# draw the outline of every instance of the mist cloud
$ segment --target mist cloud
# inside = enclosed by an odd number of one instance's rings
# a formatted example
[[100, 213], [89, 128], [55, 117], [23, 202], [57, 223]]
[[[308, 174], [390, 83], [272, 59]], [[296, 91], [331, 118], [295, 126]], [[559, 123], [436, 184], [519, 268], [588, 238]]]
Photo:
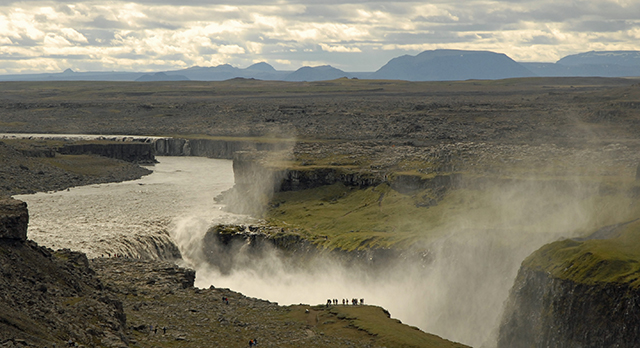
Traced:
[[[0, 6], [0, 49], [6, 58], [19, 54], [27, 58], [9, 67], [1, 65], [0, 73], [59, 71], [69, 68], [82, 72], [99, 64], [103, 70], [127, 70], [148, 71], [149, 67], [169, 69], [226, 64], [242, 67], [264, 60], [279, 69], [294, 70], [303, 65], [331, 65], [347, 71], [375, 71], [387, 62], [389, 57], [418, 53], [424, 50], [442, 48], [490, 50], [506, 54], [519, 61], [555, 61], [565, 55], [592, 50], [633, 50], [640, 35], [640, 4], [634, 1], [575, 1], [570, 3], [551, 1], [500, 1], [470, 2], [461, 0], [424, 2], [410, 1], [266, 1], [144, 0], [101, 2], [92, 0], [80, 1], [11, 1]], [[158, 52], [159, 56], [183, 55], [179, 59], [162, 61], [143, 52]], [[72, 54], [89, 58], [58, 60], [51, 56]], [[134, 51], [137, 59], [124, 59], [117, 55]]]

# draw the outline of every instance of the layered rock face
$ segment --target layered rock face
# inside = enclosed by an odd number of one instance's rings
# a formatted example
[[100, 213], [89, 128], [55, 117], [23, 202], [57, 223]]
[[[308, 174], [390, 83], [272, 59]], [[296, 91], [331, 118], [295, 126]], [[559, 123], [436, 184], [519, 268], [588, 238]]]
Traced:
[[25, 202], [19, 201], [12, 198], [0, 198], [0, 239], [5, 239], [23, 241], [27, 240], [27, 228], [29, 219], [27, 205]]
[[28, 213], [26, 203], [9, 198], [0, 200], [0, 347], [31, 347], [62, 346], [70, 342], [86, 346], [126, 347], [128, 343], [125, 333], [126, 319], [121, 302], [108, 290], [101, 283], [90, 268], [88, 260], [84, 254], [67, 250], [52, 251], [26, 239], [27, 233]]
[[499, 331], [497, 348], [566, 347], [597, 348], [606, 347], [630, 348], [637, 347], [640, 340], [640, 291], [632, 288], [628, 285], [611, 282], [596, 284], [584, 284], [557, 278], [542, 270], [533, 269], [523, 266], [520, 270], [510, 294]]
[[230, 159], [234, 158], [234, 154], [239, 151], [274, 151], [280, 149], [284, 144], [276, 142], [274, 143], [245, 140], [196, 139], [170, 138], [159, 138], [153, 140], [156, 155], [163, 156], [196, 156], [223, 159]]
[[66, 144], [56, 150], [59, 153], [72, 155], [91, 154], [123, 160], [129, 162], [141, 164], [149, 164], [156, 163], [155, 156], [155, 149], [153, 144], [138, 142], [122, 142], [118, 143], [110, 143], [106, 144], [98, 143]]

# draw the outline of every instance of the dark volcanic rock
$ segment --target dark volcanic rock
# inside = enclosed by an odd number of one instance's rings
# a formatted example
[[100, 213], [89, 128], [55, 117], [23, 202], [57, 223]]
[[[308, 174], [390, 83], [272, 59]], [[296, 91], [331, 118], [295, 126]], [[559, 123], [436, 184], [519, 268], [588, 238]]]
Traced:
[[27, 229], [29, 218], [26, 203], [12, 198], [0, 198], [0, 239], [13, 239], [23, 241], [25, 241], [27, 237]]
[[578, 347], [589, 348], [612, 347], [627, 348], [636, 347], [640, 339], [640, 293], [626, 285], [613, 283], [593, 284], [580, 284], [567, 280], [555, 278], [546, 272], [523, 267], [519, 272], [507, 303], [499, 333], [498, 348], [563, 347]]
[[[110, 292], [105, 289], [89, 267], [88, 260], [84, 254], [67, 250], [52, 251], [33, 242], [14, 238], [0, 238], [0, 342], [6, 346], [7, 342], [19, 346], [42, 346], [62, 345], [69, 341], [89, 346], [126, 347], [128, 343], [124, 333], [126, 320], [121, 302]], [[26, 237], [26, 224], [28, 216], [25, 204], [11, 199], [0, 202], [0, 222], [3, 230], [20, 230], [20, 237]]]
[[108, 144], [98, 143], [94, 143], [66, 144], [57, 149], [58, 153], [75, 155], [86, 154], [91, 154], [118, 159], [133, 163], [146, 164], [156, 163], [154, 152], [154, 144], [150, 143], [132, 142], [117, 142]]
[[26, 156], [23, 152], [8, 144], [0, 142], [0, 196], [34, 193], [40, 191], [62, 190], [71, 187], [100, 183], [134, 180], [152, 172], [135, 164], [113, 159], [113, 166], [109, 168], [100, 167], [100, 173], [91, 175], [76, 171], [69, 167], [63, 168], [52, 164], [46, 159], [56, 159], [44, 156], [35, 158]]

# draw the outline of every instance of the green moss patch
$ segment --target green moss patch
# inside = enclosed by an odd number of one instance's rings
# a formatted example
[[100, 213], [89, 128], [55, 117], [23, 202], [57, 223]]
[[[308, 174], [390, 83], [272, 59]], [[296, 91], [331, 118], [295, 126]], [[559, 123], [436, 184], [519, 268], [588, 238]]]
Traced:
[[449, 341], [434, 335], [426, 333], [415, 327], [404, 325], [399, 320], [391, 318], [388, 312], [381, 307], [373, 306], [317, 306], [313, 307], [300, 305], [291, 307], [291, 312], [287, 315], [294, 318], [298, 321], [304, 321], [320, 335], [345, 337], [351, 340], [356, 340], [363, 343], [367, 343], [375, 347], [390, 347], [462, 348], [467, 346]]
[[571, 240], [565, 240], [548, 244], [537, 251], [523, 262], [524, 266], [531, 268], [545, 271], [558, 278], [586, 284], [615, 283], [628, 285], [635, 289], [640, 288], [640, 219], [611, 229], [611, 239], [597, 239], [581, 241]]
[[[402, 193], [385, 183], [374, 187], [362, 188], [346, 186], [341, 183], [299, 191], [280, 192], [274, 195], [266, 215], [267, 221], [272, 225], [298, 229], [301, 235], [317, 244], [330, 249], [356, 250], [367, 248], [405, 248], [418, 242], [427, 244], [456, 229], [471, 229], [479, 231], [517, 231], [512, 238], [522, 235], [523, 244], [528, 232], [537, 234], [567, 232], [575, 233], [576, 226], [581, 226], [582, 234], [587, 235], [593, 229], [623, 221], [629, 217], [629, 207], [634, 199], [628, 194], [630, 188], [615, 182], [608, 185], [595, 186], [591, 184], [572, 186], [572, 181], [565, 182], [544, 180], [531, 181], [499, 180], [489, 181], [472, 178], [471, 184], [445, 188], [438, 184]], [[580, 219], [575, 224], [567, 223], [568, 219]]]

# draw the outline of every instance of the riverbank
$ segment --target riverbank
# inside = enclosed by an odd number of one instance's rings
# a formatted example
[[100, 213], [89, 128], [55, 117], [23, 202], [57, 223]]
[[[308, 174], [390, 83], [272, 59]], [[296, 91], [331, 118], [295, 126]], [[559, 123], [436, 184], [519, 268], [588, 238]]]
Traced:
[[70, 344], [82, 347], [177, 347], [212, 345], [230, 347], [243, 347], [250, 340], [257, 340], [263, 346], [297, 347], [302, 343], [310, 347], [435, 347], [460, 348], [466, 347], [400, 324], [379, 307], [359, 306], [340, 308], [306, 305], [282, 307], [270, 302], [247, 297], [227, 289], [194, 289], [195, 272], [161, 260], [142, 260], [119, 257], [88, 260], [84, 254], [67, 250], [54, 251], [27, 240], [28, 212], [24, 203], [11, 199], [2, 199], [0, 203], [0, 265], [2, 269], [0, 308], [0, 343], [4, 347], [43, 347]]
[[21, 142], [1, 141], [0, 146], [0, 196], [11, 196], [19, 194], [29, 194], [37, 192], [44, 192], [65, 190], [72, 187], [111, 182], [119, 182], [137, 179], [151, 173], [151, 171], [136, 164], [117, 159], [93, 155], [70, 155], [56, 154], [51, 147], [32, 142]]

